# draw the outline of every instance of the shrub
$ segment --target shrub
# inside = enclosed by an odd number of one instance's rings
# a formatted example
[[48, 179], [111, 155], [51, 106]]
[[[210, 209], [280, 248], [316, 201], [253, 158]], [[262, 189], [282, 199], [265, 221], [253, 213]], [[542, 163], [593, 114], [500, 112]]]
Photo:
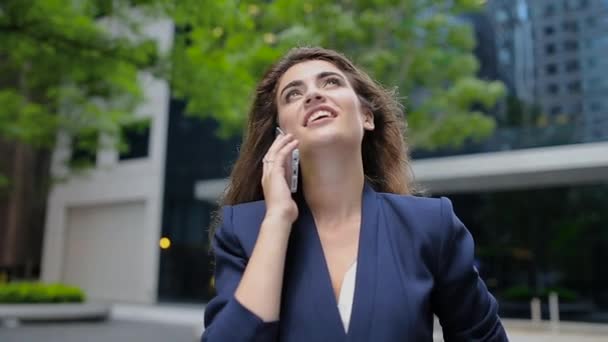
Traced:
[[60, 284], [46, 284], [34, 282], [13, 282], [15, 283], [0, 284], [0, 303], [67, 303], [82, 302], [86, 299], [83, 291], [76, 287]]
[[547, 288], [542, 291], [541, 292], [541, 297], [548, 300], [549, 294], [553, 292], [555, 292], [558, 296], [560, 302], [569, 302], [576, 301], [579, 297], [577, 293], [571, 290], [565, 288], [555, 287], [550, 287], [552, 288]]
[[580, 299], [577, 293], [571, 290], [565, 288], [555, 287], [550, 287], [546, 288], [539, 292], [534, 291], [530, 287], [523, 285], [518, 285], [509, 288], [502, 292], [502, 298], [506, 300], [517, 301], [530, 301], [534, 297], [539, 297], [542, 301], [547, 301], [550, 293], [554, 292], [557, 293], [560, 302], [571, 302]]
[[531, 300], [534, 296], [532, 289], [527, 286], [523, 285], [519, 285], [508, 288], [503, 293], [503, 298], [507, 300], [518, 301], [527, 301]]

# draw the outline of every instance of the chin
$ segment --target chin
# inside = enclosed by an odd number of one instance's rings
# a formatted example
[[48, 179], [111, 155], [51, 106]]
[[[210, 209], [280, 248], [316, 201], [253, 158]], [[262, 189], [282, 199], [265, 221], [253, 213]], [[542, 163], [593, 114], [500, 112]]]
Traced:
[[306, 136], [301, 138], [300, 150], [332, 149], [336, 147], [344, 148], [346, 146], [356, 146], [357, 144], [361, 145], [361, 137], [358, 137], [356, 133], [338, 129], [334, 127], [327, 126], [325, 127], [320, 127], [307, 133]]

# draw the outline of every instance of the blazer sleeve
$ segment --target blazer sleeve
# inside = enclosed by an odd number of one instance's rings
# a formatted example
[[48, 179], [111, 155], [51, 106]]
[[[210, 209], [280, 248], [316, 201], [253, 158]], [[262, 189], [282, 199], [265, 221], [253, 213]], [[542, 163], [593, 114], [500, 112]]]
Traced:
[[277, 340], [278, 332], [278, 322], [266, 322], [245, 307], [235, 298], [234, 294], [247, 264], [247, 256], [233, 231], [233, 208], [225, 205], [222, 209], [222, 223], [215, 233], [211, 244], [215, 255], [215, 286], [217, 294], [207, 305], [205, 309], [204, 320], [205, 329], [202, 336], [202, 342], [247, 341], [255, 341], [264, 342]]
[[495, 299], [488, 291], [487, 287], [481, 279], [474, 264], [474, 243], [471, 235], [462, 222], [458, 219], [453, 210], [451, 202], [446, 198], [441, 198], [441, 213], [443, 225], [436, 268], [436, 286], [432, 297], [434, 312], [438, 317], [443, 330], [443, 334], [445, 342], [462, 341], [509, 341], [498, 315], [498, 305]]

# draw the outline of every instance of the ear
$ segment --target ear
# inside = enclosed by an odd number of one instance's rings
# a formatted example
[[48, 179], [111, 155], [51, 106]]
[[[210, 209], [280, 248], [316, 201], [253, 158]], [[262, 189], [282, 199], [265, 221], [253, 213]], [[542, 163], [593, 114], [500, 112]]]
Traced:
[[374, 130], [375, 127], [374, 122], [374, 115], [372, 111], [366, 108], [363, 114], [363, 125], [364, 129], [370, 131]]

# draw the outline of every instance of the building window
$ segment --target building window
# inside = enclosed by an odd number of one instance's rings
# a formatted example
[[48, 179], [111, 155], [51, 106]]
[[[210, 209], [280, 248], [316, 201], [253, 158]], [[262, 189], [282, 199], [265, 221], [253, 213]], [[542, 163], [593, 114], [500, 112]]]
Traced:
[[580, 70], [580, 65], [578, 60], [571, 60], [565, 63], [565, 70], [568, 72], [572, 72]]
[[555, 30], [553, 26], [546, 26], [544, 29], [544, 31], [545, 35], [549, 36], [554, 34], [555, 32]]
[[[604, 181], [585, 185], [572, 185], [548, 188], [535, 187], [523, 190], [495, 190], [476, 193], [448, 194], [453, 201], [455, 210], [475, 238], [479, 251], [479, 264], [483, 279], [492, 280], [489, 285], [500, 303], [510, 303], [502, 308], [500, 316], [529, 318], [529, 313], [520, 308], [529, 307], [530, 297], [520, 295], [524, 293], [533, 296], [540, 283], [545, 288], [554, 288], [573, 296], [564, 310], [569, 320], [583, 321], [589, 317], [602, 317], [597, 320], [605, 323], [606, 304], [603, 296], [596, 296], [598, 292], [604, 294], [608, 286], [608, 279], [604, 276], [606, 263], [608, 259], [608, 237], [603, 228], [608, 220], [608, 214], [604, 208], [608, 208], [608, 187]], [[570, 310], [569, 303], [585, 303], [587, 308]], [[496, 220], [501, 215], [509, 219]], [[543, 297], [543, 306], [547, 302]]]
[[546, 44], [545, 49], [546, 54], [554, 54], [556, 51], [555, 44], [551, 43], [550, 44]]
[[591, 89], [599, 88], [601, 84], [600, 79], [599, 77], [595, 77], [590, 79], [589, 80], [587, 83], [588, 87]]
[[556, 11], [554, 4], [549, 4], [545, 7], [545, 11], [544, 13], [545, 17], [549, 17], [555, 15]]
[[592, 102], [590, 106], [590, 110], [593, 112], [599, 112], [601, 110], [601, 106], [600, 103], [596, 102]]
[[558, 93], [559, 91], [559, 86], [557, 84], [553, 83], [547, 86], [547, 91], [548, 93], [553, 95]]
[[588, 5], [588, 0], [566, 0], [564, 3], [564, 8], [566, 11], [569, 10], [580, 10], [586, 8]]
[[556, 115], [561, 113], [562, 111], [562, 110], [561, 106], [553, 106], [552, 108], [551, 106], [550, 113], [552, 115]]
[[576, 102], [573, 106], [572, 104], [571, 111], [572, 111], [571, 114], [577, 115], [581, 113], [583, 111], [583, 107], [582, 102]]
[[499, 9], [496, 13], [495, 17], [496, 17], [497, 22], [502, 23], [507, 21], [508, 20], [508, 16], [507, 12], [503, 9]]
[[567, 88], [570, 93], [579, 94], [580, 94], [581, 90], [581, 85], [580, 81], [574, 81], [569, 83], [568, 82]]
[[564, 42], [564, 49], [567, 51], [577, 51], [579, 47], [578, 41], [574, 40], [568, 40]]
[[119, 160], [124, 160], [147, 157], [149, 153], [150, 127], [150, 118], [138, 120], [122, 126], [122, 138], [119, 155]]
[[562, 27], [565, 32], [570, 32], [574, 33], [578, 32], [579, 27], [577, 22], [572, 20], [567, 20], [569, 21], [565, 21], [562, 23]]
[[550, 64], [546, 65], [546, 73], [549, 75], [555, 75], [557, 72], [557, 65], [555, 64]]
[[76, 169], [90, 167], [95, 165], [99, 140], [99, 132], [94, 129], [85, 129], [72, 138], [72, 150], [69, 165], [72, 168]]
[[587, 26], [591, 27], [595, 27], [596, 25], [596, 18], [594, 17], [587, 17], [586, 21], [587, 25]]
[[499, 50], [499, 54], [498, 57], [501, 64], [510, 64], [511, 58], [510, 54], [508, 50], [503, 48]]
[[594, 68], [597, 64], [596, 59], [592, 57], [589, 57], [587, 61], [587, 65], [591, 68]]

